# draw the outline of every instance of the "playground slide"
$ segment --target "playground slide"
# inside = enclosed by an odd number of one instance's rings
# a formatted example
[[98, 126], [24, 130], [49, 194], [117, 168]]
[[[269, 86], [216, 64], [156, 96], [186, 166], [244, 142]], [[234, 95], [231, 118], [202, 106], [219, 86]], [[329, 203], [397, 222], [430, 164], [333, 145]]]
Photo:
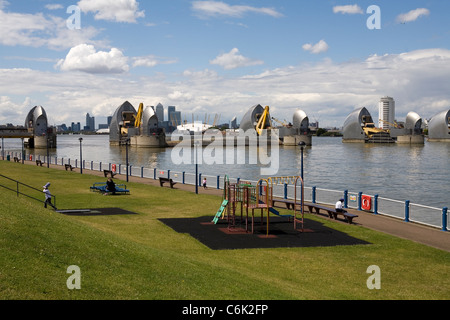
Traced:
[[[271, 213], [281, 217], [286, 217], [288, 218], [293, 216], [291, 215], [282, 215], [278, 212], [280, 211], [278, 211], [272, 207], [270, 208], [269, 209], [269, 210]], [[262, 201], [259, 202], [262, 203]]]
[[223, 214], [223, 213], [226, 208], [228, 204], [228, 200], [223, 200], [221, 207], [220, 207], [212, 221], [216, 225], [219, 219]]

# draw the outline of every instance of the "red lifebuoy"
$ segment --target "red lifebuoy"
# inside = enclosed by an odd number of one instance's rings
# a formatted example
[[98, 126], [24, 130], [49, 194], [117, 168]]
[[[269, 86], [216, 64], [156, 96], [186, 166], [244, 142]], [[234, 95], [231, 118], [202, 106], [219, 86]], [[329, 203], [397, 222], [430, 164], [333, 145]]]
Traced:
[[116, 165], [114, 164], [112, 164], [112, 171], [115, 172], [116, 172]]
[[361, 206], [363, 210], [371, 210], [371, 197], [368, 195], [362, 195], [361, 200], [362, 203]]
[[32, 161], [32, 155], [30, 153], [29, 158], [29, 160]]

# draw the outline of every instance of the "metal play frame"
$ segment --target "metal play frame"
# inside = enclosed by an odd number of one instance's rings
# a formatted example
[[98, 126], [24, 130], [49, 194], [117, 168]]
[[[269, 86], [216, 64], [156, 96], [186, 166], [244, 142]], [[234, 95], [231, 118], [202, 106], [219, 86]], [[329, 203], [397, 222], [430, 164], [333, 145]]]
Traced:
[[[264, 211], [267, 211], [266, 236], [269, 236], [270, 213], [273, 206], [273, 186], [280, 184], [289, 184], [294, 185], [294, 229], [300, 231], [296, 226], [300, 224], [302, 233], [304, 230], [304, 187], [303, 182], [300, 176], [270, 177], [266, 179], [260, 179], [256, 186], [246, 181], [231, 184], [227, 176], [225, 176], [224, 181], [223, 209], [218, 211], [215, 218], [215, 223], [221, 215], [223, 220], [225, 217], [224, 203], [225, 205], [229, 231], [236, 230], [236, 210], [238, 205], [241, 207], [240, 214], [241, 221], [243, 221], [243, 215], [244, 207], [246, 212], [245, 223], [245, 231], [250, 233], [249, 226], [249, 208], [251, 211], [251, 233], [254, 233], [254, 213], [255, 209], [261, 209], [261, 224], [263, 224], [264, 218]], [[297, 187], [299, 179], [301, 183], [301, 195], [300, 202], [296, 202], [298, 197]]]

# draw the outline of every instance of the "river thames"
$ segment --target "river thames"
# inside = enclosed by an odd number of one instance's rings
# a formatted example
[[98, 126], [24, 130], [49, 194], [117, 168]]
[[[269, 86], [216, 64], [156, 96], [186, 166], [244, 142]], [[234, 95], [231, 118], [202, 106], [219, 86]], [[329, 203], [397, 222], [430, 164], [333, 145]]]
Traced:
[[[313, 137], [312, 146], [303, 149], [303, 162], [305, 186], [336, 190], [348, 190], [402, 201], [409, 200], [414, 203], [439, 208], [450, 207], [450, 185], [449, 181], [450, 163], [450, 143], [440, 142], [426, 142], [422, 145], [341, 143], [343, 139], [336, 137]], [[83, 137], [82, 146], [83, 160], [90, 161], [126, 165], [126, 147], [109, 146], [109, 135], [59, 135], [57, 139], [58, 148], [50, 150], [50, 157], [80, 159], [80, 145], [79, 138]], [[260, 163], [259, 157], [250, 152], [248, 147], [235, 147], [234, 161], [221, 161], [207, 165], [206, 155], [199, 167], [199, 172], [205, 175], [215, 176], [219, 175], [256, 181], [261, 177], [261, 169], [269, 167]], [[158, 149], [129, 147], [128, 152], [129, 164], [135, 167], [156, 168], [160, 170], [195, 173], [194, 160], [176, 164], [180, 149], [166, 148]], [[277, 153], [278, 157], [272, 156], [273, 164], [278, 170], [273, 176], [301, 175], [302, 155], [300, 147], [279, 146]], [[4, 151], [21, 151], [21, 139], [4, 139]], [[27, 153], [46, 156], [47, 150], [26, 150]], [[245, 162], [236, 160], [240, 151], [245, 155]], [[198, 154], [202, 155], [212, 153], [204, 147]], [[280, 163], [275, 163], [277, 157]]]

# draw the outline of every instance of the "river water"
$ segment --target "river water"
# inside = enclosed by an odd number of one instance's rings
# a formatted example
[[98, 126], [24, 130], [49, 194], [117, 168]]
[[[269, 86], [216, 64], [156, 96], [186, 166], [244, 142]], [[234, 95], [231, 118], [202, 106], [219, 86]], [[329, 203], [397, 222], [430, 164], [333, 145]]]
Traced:
[[[303, 171], [306, 186], [335, 190], [348, 190], [352, 192], [359, 192], [402, 201], [409, 200], [414, 203], [439, 208], [450, 207], [450, 143], [440, 142], [426, 142], [422, 145], [342, 143], [342, 139], [335, 137], [313, 137], [312, 146], [303, 149]], [[207, 147], [199, 148], [199, 172], [205, 175], [215, 176], [219, 175], [255, 181], [262, 177], [262, 169], [272, 166], [277, 171], [271, 176], [280, 176], [301, 175], [302, 153], [300, 147], [281, 147], [272, 149], [278, 156], [268, 151], [267, 155], [271, 161], [263, 165], [253, 149], [248, 147], [235, 147], [228, 150], [228, 155], [234, 151], [234, 158], [226, 159], [227, 149], [223, 151], [223, 161]], [[58, 148], [50, 150], [50, 157], [77, 159], [80, 157], [80, 145], [79, 138], [83, 137], [82, 146], [83, 160], [88, 161], [126, 165], [126, 147], [109, 146], [109, 135], [60, 135], [57, 140]], [[188, 149], [180, 153], [180, 148], [166, 148], [158, 149], [129, 147], [128, 158], [131, 166], [191, 173], [195, 172], [194, 149]], [[4, 151], [21, 151], [21, 139], [4, 139]], [[45, 156], [48, 151], [35, 149], [26, 151], [36, 155]], [[190, 160], [178, 164], [181, 155], [191, 152]], [[215, 156], [215, 163], [208, 159], [207, 155]], [[245, 160], [238, 160], [238, 154], [245, 155]]]

